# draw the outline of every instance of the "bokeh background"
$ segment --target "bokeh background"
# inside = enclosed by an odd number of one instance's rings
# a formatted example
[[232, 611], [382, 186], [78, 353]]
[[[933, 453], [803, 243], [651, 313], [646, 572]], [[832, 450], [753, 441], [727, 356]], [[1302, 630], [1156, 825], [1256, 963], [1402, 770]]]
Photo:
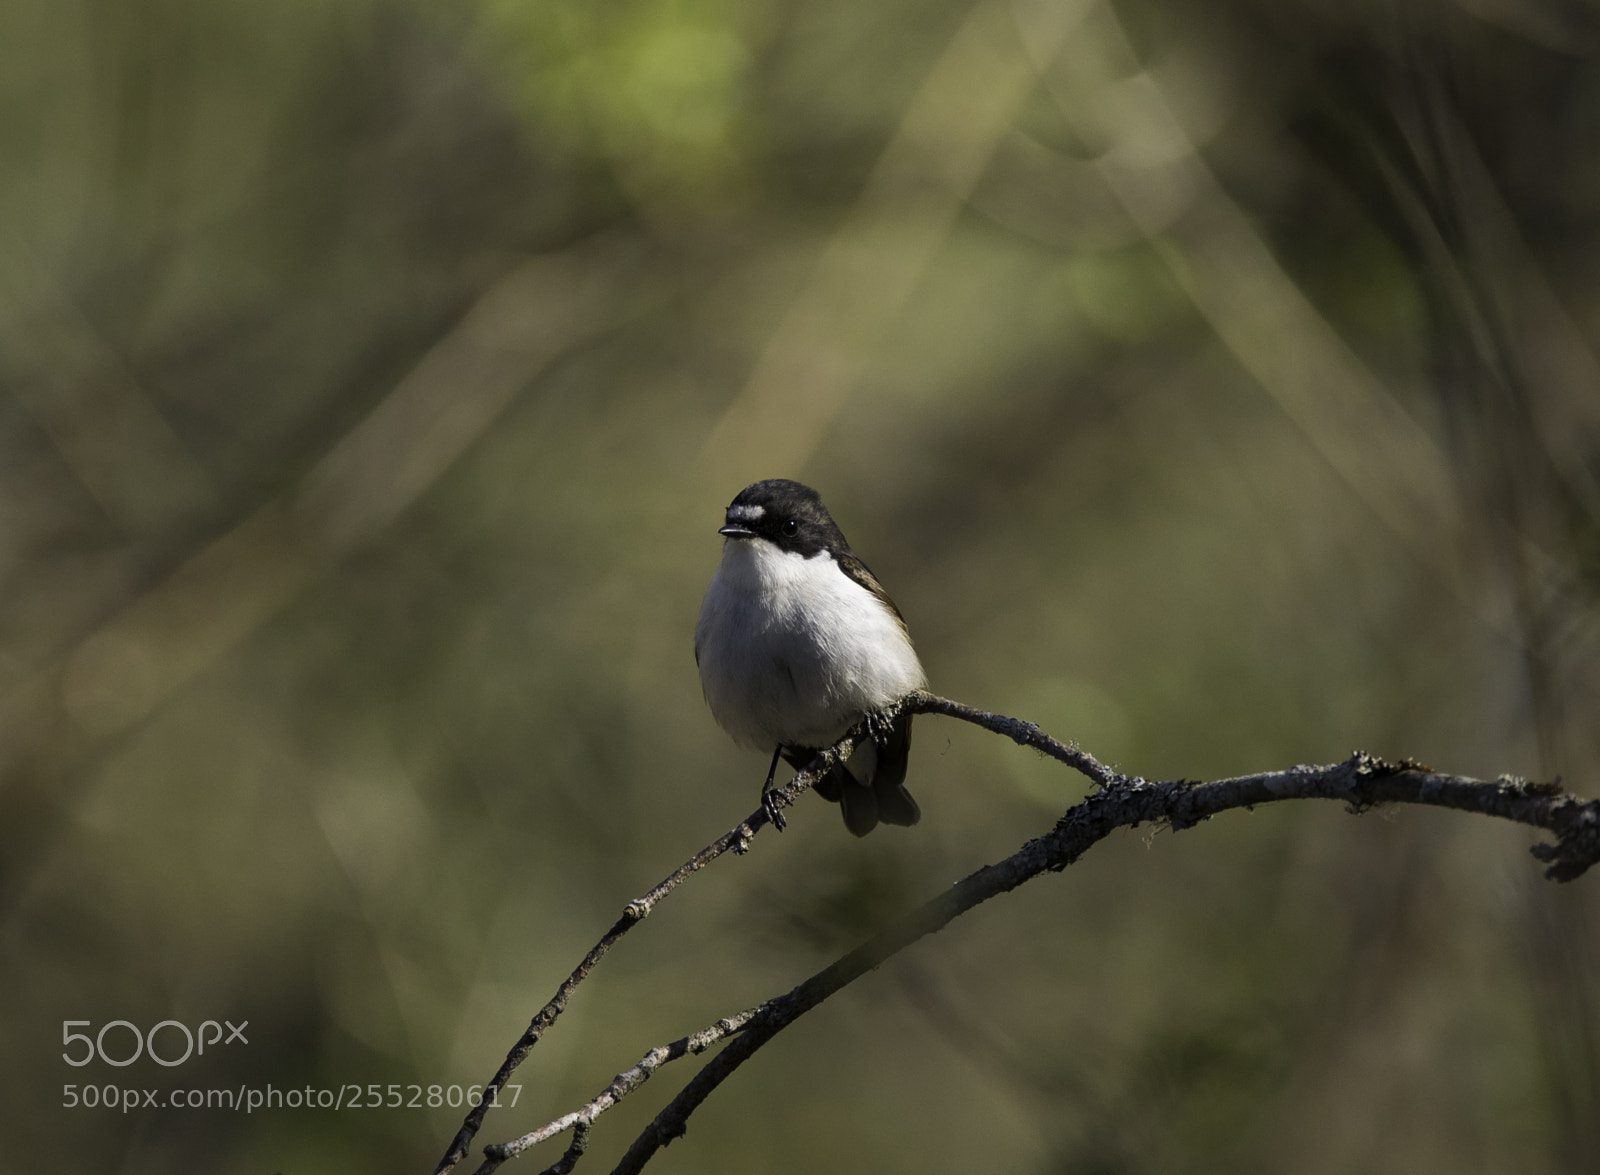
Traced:
[[[622, 905], [752, 809], [765, 760], [732, 748], [702, 707], [690, 641], [725, 502], [758, 476], [811, 482], [903, 608], [938, 692], [1027, 719], [1145, 777], [1210, 777], [1343, 757], [1356, 747], [1488, 777], [1510, 771], [1600, 792], [1600, 614], [1600, 11], [1584, 1], [940, 0], [862, 4], [830, 0], [335, 0], [5, 0], [0, 10], [0, 1119], [5, 1168], [30, 1171], [423, 1172], [442, 1154], [462, 1110], [64, 1110], [63, 1086], [253, 1088], [478, 1084]], [[787, 1032], [720, 1090], [654, 1167], [662, 1171], [1589, 1173], [1600, 1169], [1600, 881], [1543, 882], [1525, 830], [1454, 814], [1299, 805], [1226, 817], [1179, 836], [1138, 829], [919, 944]], [[1084, 782], [975, 728], [922, 718], [911, 767], [925, 821], [855, 841], [820, 800], [688, 884], [609, 956], [518, 1076], [518, 1105], [490, 1116], [481, 1145], [575, 1108], [648, 1049], [788, 988], [912, 905], [1045, 830]], [[249, 1021], [248, 1042], [173, 1067], [64, 1063], [63, 1021]], [[678, 1064], [597, 1125], [585, 1167], [602, 1171], [692, 1069]]]

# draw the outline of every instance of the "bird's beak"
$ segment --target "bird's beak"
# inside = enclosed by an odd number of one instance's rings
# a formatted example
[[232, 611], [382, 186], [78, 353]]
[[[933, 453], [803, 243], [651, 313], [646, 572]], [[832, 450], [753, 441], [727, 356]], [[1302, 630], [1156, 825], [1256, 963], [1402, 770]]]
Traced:
[[718, 533], [724, 537], [739, 539], [755, 537], [755, 532], [743, 525], [730, 523], [719, 529]]

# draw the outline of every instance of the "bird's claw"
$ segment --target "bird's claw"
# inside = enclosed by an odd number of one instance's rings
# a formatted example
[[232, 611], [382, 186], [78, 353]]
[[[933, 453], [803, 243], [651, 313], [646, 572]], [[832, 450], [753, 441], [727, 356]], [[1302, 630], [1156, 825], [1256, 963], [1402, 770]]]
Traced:
[[890, 733], [890, 725], [879, 711], [868, 711], [864, 716], [864, 720], [867, 736], [880, 748], [886, 744]]
[[787, 821], [781, 810], [786, 801], [782, 795], [779, 789], [771, 788], [763, 791], [762, 798], [762, 806], [772, 825], [780, 832], [785, 830]]

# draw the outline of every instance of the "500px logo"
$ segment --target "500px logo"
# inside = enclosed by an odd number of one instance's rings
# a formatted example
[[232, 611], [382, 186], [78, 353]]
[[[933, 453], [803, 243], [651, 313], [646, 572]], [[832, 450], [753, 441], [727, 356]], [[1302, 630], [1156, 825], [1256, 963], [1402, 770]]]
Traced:
[[[177, 1020], [165, 1020], [144, 1032], [131, 1022], [119, 1019], [105, 1023], [93, 1037], [72, 1030], [78, 1027], [93, 1028], [90, 1020], [63, 1021], [63, 1044], [69, 1047], [80, 1041], [85, 1048], [77, 1058], [70, 1052], [63, 1052], [62, 1057], [70, 1066], [81, 1067], [87, 1065], [97, 1057], [106, 1064], [115, 1067], [129, 1066], [145, 1052], [161, 1066], [174, 1067], [182, 1064], [196, 1053], [203, 1055], [207, 1045], [249, 1043], [243, 1032], [250, 1022], [246, 1020], [235, 1026], [231, 1021], [204, 1020], [195, 1032]], [[132, 1046], [125, 1056], [108, 1056], [105, 1041], [112, 1029], [125, 1030], [132, 1035]], [[181, 1033], [186, 1045], [180, 1057], [163, 1056], [156, 1048], [157, 1036], [165, 1030], [163, 1049], [169, 1054], [175, 1051], [174, 1033]], [[113, 1037], [114, 1052], [121, 1054], [125, 1047]], [[229, 1032], [224, 1040], [223, 1031], [224, 1024]]]

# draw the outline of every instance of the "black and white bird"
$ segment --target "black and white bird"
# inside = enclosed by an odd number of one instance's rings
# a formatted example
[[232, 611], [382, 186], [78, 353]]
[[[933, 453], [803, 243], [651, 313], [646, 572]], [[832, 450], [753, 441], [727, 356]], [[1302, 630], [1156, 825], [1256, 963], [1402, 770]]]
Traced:
[[[770, 479], [746, 486], [726, 509], [723, 556], [703, 602], [695, 632], [695, 653], [705, 698], [717, 723], [740, 745], [774, 754], [762, 795], [769, 792], [780, 756], [799, 769], [859, 721], [927, 683], [900, 611], [872, 573], [853, 552], [815, 490], [792, 480]], [[902, 715], [877, 729], [850, 758], [814, 785], [819, 795], [840, 804], [845, 824], [856, 836], [864, 836], [880, 822], [909, 826], [921, 819], [918, 806], [904, 785], [911, 738], [911, 715]], [[780, 828], [781, 815], [768, 804]]]

